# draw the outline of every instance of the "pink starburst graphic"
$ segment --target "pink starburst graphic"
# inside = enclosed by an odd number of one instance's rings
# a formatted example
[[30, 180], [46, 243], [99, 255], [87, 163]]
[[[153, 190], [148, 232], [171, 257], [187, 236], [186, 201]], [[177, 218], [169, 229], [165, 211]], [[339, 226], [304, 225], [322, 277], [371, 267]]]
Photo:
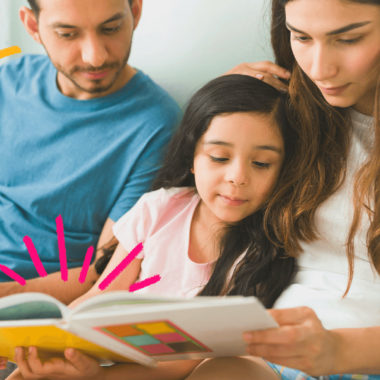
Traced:
[[[64, 232], [63, 220], [60, 214], [56, 219], [56, 229], [60, 264], [61, 270], [61, 278], [64, 282], [68, 281], [68, 276], [67, 259]], [[99, 285], [99, 290], [104, 290], [118, 277], [143, 249], [142, 243], [140, 243], [113, 269]], [[25, 236], [23, 241], [29, 253], [31, 259], [40, 277], [46, 277], [47, 273], [42, 263], [32, 240], [29, 236]], [[94, 247], [90, 246], [87, 250], [81, 271], [78, 279], [80, 283], [84, 283], [85, 281], [94, 251]], [[135, 283], [130, 286], [129, 291], [133, 292], [157, 283], [161, 278], [159, 274]], [[0, 264], [0, 271], [1, 271], [13, 280], [24, 286], [26, 285], [26, 280], [7, 266]]]

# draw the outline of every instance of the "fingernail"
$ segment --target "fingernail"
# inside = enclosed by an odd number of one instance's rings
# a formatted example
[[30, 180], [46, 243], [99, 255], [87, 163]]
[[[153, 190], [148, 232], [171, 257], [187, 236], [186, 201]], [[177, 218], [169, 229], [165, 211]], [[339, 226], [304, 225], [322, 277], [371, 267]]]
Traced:
[[262, 78], [263, 80], [264, 76], [263, 74], [256, 74], [255, 76], [256, 78], [261, 80]]
[[285, 73], [288, 78], [290, 78], [291, 74], [289, 71], [285, 71], [287, 72]]

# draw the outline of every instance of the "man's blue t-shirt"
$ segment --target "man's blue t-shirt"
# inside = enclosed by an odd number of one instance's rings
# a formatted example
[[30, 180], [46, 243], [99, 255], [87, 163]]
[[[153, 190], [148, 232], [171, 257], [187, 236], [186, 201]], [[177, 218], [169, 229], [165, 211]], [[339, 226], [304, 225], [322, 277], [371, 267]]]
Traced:
[[[158, 169], [167, 143], [179, 118], [179, 108], [166, 92], [140, 71], [121, 89], [105, 97], [88, 100], [78, 100], [64, 96], [57, 88], [56, 79], [57, 71], [46, 56], [28, 55], [0, 67], [0, 263], [15, 271], [26, 279], [38, 276], [23, 240], [26, 235], [31, 238], [47, 272], [60, 271], [55, 219], [60, 214], [63, 218], [68, 267], [81, 266], [88, 246], [95, 246], [107, 217], [115, 221], [131, 207], [143, 193], [149, 190], [151, 182]], [[0, 281], [10, 281], [8, 277], [0, 271]]]

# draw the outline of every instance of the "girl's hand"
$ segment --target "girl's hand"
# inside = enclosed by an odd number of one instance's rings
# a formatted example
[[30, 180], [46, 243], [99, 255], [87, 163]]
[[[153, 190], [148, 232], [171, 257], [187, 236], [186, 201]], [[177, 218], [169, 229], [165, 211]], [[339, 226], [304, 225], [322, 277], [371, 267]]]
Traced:
[[248, 345], [247, 350], [250, 355], [262, 357], [268, 361], [288, 367], [298, 369], [312, 376], [325, 375], [329, 373], [334, 373], [334, 365], [337, 354], [337, 344], [334, 333], [328, 330], [324, 329], [320, 321], [313, 310], [307, 307], [300, 307], [288, 309], [273, 309], [269, 311], [280, 327], [278, 328], [259, 331], [246, 332], [243, 336]]
[[36, 347], [30, 347], [28, 351], [29, 355], [26, 359], [25, 353], [23, 348], [19, 347], [16, 350], [16, 362], [24, 380], [33, 380], [44, 379], [59, 380], [63, 379], [78, 380], [90, 379], [94, 380], [103, 379], [104, 371], [97, 361], [71, 348], [66, 349], [64, 353], [66, 359], [55, 358], [42, 362], [38, 356]]
[[235, 67], [225, 74], [237, 74], [248, 75], [264, 81], [277, 89], [281, 91], [288, 91], [288, 86], [280, 80], [278, 78], [286, 80], [290, 80], [291, 73], [285, 69], [272, 62], [268, 61], [260, 61], [262, 62], [247, 63], [243, 63]]
[[8, 359], [7, 357], [1, 357], [0, 355], [0, 370], [2, 370], [6, 369], [7, 365]]

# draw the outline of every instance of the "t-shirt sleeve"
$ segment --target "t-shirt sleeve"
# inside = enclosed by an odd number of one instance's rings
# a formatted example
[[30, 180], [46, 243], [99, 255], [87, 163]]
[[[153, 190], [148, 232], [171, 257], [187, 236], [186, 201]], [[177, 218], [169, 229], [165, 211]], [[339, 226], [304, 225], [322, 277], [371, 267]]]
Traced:
[[[158, 190], [143, 195], [134, 206], [115, 223], [113, 227], [113, 231], [115, 236], [126, 251], [129, 252], [140, 243], [144, 244], [155, 224], [160, 211], [162, 190]], [[136, 257], [142, 259], [144, 256], [144, 248]]]
[[157, 129], [155, 133], [151, 135], [148, 141], [143, 142], [145, 145], [136, 159], [132, 170], [116, 202], [113, 206], [109, 216], [112, 220], [116, 221], [128, 210], [132, 207], [141, 196], [143, 194], [151, 190], [152, 182], [161, 166], [166, 149], [173, 132], [174, 121], [168, 121], [168, 125], [163, 125]]

